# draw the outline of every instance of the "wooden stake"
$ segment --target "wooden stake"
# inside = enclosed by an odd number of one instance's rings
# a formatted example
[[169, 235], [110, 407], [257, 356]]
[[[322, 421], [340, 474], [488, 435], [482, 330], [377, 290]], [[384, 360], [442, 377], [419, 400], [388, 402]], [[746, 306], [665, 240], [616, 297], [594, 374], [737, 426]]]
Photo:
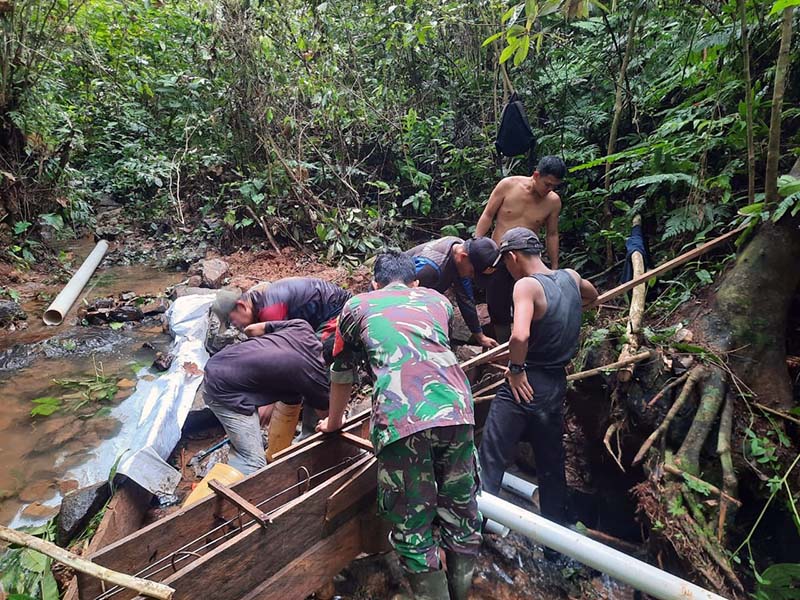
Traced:
[[[622, 349], [619, 358], [621, 360], [635, 354], [639, 346], [639, 334], [644, 313], [647, 286], [646, 282], [635, 287], [632, 292], [628, 324], [626, 328], [626, 342]], [[642, 275], [644, 271], [644, 258], [641, 252], [632, 252], [631, 258], [634, 279]], [[618, 381], [626, 382], [631, 380], [633, 373], [633, 365], [631, 364], [619, 370], [617, 374]], [[635, 215], [633, 222], [634, 226], [641, 225], [641, 216]]]
[[117, 572], [84, 559], [56, 545], [26, 533], [22, 532], [0, 525], [0, 539], [10, 543], [37, 551], [73, 569], [97, 578], [105, 582], [132, 590], [142, 595], [163, 600], [171, 600], [175, 590], [169, 586]]

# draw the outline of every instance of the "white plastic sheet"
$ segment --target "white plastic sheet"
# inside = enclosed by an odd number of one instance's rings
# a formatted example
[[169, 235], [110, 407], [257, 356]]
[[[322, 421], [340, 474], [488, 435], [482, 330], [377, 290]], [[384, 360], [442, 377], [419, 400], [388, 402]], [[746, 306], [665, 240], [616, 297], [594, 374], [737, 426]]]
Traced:
[[[214, 294], [184, 296], [176, 299], [166, 314], [175, 337], [171, 349], [174, 359], [169, 370], [153, 380], [138, 379], [135, 392], [113, 410], [111, 416], [121, 422], [121, 429], [115, 437], [104, 441], [91, 453], [87, 461], [67, 472], [64, 478], [77, 480], [80, 487], [106, 480], [115, 463], [119, 460], [117, 472], [126, 475], [153, 493], [167, 494], [172, 493], [180, 480], [180, 474], [165, 462], [180, 439], [182, 427], [191, 408], [198, 389], [202, 381], [202, 376], [189, 374], [184, 367], [184, 363], [194, 363], [201, 370], [209, 357], [204, 346], [208, 325], [208, 310], [214, 299]], [[15, 527], [34, 523], [18, 514], [10, 526]], [[58, 505], [62, 498], [58, 496], [45, 503], [52, 506]]]

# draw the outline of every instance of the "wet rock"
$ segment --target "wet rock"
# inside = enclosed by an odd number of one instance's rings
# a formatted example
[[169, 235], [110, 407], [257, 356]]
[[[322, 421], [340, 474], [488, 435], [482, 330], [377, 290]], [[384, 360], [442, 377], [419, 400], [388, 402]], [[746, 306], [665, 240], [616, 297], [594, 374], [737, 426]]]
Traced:
[[151, 366], [158, 371], [161, 372], [167, 371], [170, 367], [174, 359], [174, 355], [169, 353], [158, 352]]
[[203, 283], [202, 276], [198, 275], [193, 275], [188, 278], [186, 285], [193, 287], [202, 287]]
[[58, 358], [68, 355], [77, 356], [111, 351], [114, 347], [124, 342], [130, 342], [130, 337], [124, 333], [107, 328], [101, 329], [78, 328], [68, 330], [47, 340], [31, 344], [18, 344], [10, 348], [0, 351], [0, 371], [21, 369], [31, 364], [37, 357]]
[[133, 322], [142, 320], [144, 316], [142, 310], [135, 306], [124, 305], [115, 308], [109, 313], [110, 319], [117, 322]]
[[157, 298], [152, 301], [145, 304], [140, 308], [144, 316], [151, 316], [165, 313], [168, 309], [171, 303], [165, 298]]
[[186, 285], [179, 285], [174, 287], [170, 295], [170, 299], [174, 300], [183, 296], [199, 294], [204, 295], [216, 294], [216, 290]]
[[130, 389], [135, 388], [136, 382], [130, 379], [124, 378], [118, 381], [117, 384], [118, 389]]
[[22, 512], [22, 516], [31, 519], [38, 520], [49, 519], [58, 513], [59, 509], [57, 506], [46, 506], [38, 502], [34, 502], [26, 507]]
[[[109, 439], [115, 436], [119, 431], [121, 429], [122, 423], [116, 419], [111, 417], [103, 417], [90, 419], [87, 424], [88, 429], [96, 434], [101, 439]], [[87, 446], [91, 447], [88, 443]]]
[[110, 497], [111, 493], [107, 482], [102, 482], [97, 484], [76, 490], [65, 495], [62, 501], [57, 522], [57, 544], [65, 546], [72, 538], [83, 530], [91, 519], [105, 504]]
[[62, 480], [58, 482], [58, 486], [59, 492], [63, 495], [78, 489], [79, 485], [79, 481], [72, 479]]
[[18, 303], [11, 300], [0, 300], [0, 326], [6, 326], [13, 323], [14, 321], [27, 319], [27, 315]]
[[25, 502], [33, 502], [46, 500], [53, 497], [56, 491], [52, 482], [50, 481], [36, 481], [23, 488], [17, 495], [20, 501]]
[[190, 268], [188, 274], [191, 276], [200, 275], [202, 279], [202, 285], [211, 288], [217, 288], [221, 287], [224, 279], [229, 274], [230, 266], [226, 261], [217, 258], [201, 260]]
[[51, 447], [60, 446], [71, 440], [80, 434], [82, 429], [82, 423], [76, 420], [55, 432], [51, 439]]
[[450, 338], [452, 342], [463, 343], [468, 343], [473, 336], [463, 319], [457, 307], [455, 307], [455, 317], [452, 322], [452, 328], [450, 334]]

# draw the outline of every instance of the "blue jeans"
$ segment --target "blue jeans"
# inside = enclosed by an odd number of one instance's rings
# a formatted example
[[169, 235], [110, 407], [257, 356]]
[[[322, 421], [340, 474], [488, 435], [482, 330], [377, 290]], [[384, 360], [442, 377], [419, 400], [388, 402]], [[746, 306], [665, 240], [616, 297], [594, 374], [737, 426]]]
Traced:
[[238, 470], [246, 476], [267, 465], [258, 412], [254, 411], [251, 415], [245, 415], [232, 410], [221, 403], [215, 402], [213, 398], [206, 396], [206, 403], [209, 408], [216, 416], [222, 425], [230, 441], [230, 448], [228, 464]]

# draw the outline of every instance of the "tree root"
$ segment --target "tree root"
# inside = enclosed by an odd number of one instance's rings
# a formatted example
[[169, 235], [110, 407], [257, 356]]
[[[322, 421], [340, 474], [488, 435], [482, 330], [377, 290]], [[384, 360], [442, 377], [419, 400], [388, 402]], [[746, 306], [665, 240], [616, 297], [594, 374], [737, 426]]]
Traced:
[[717, 446], [717, 452], [721, 464], [723, 484], [723, 492], [720, 496], [720, 507], [717, 528], [717, 538], [721, 545], [725, 540], [725, 524], [729, 517], [732, 521], [733, 515], [728, 516], [729, 508], [729, 502], [726, 496], [735, 498], [738, 494], [738, 481], [734, 469], [730, 442], [731, 438], [734, 407], [734, 397], [728, 392], [721, 415]]
[[692, 391], [695, 385], [705, 374], [705, 370], [700, 364], [690, 371], [680, 394], [664, 418], [662, 422], [650, 435], [645, 441], [633, 460], [632, 465], [639, 464], [651, 447], [657, 440], [667, 429], [675, 416], [686, 402]]
[[[623, 421], [614, 421], [609, 426], [604, 437], [604, 444], [609, 453], [623, 473], [625, 469], [621, 462], [622, 452], [619, 436]], [[617, 453], [614, 452], [611, 447], [611, 438], [616, 432], [616, 437]]]
[[[672, 548], [669, 554], [676, 556], [686, 568], [698, 574], [707, 587], [726, 597], [736, 597], [736, 592], [744, 588], [725, 557], [724, 551], [715, 538], [708, 533], [689, 513], [684, 506], [684, 496], [681, 483], [674, 481], [663, 484], [652, 478], [633, 487], [633, 491], [638, 500], [638, 511], [645, 516], [651, 525], [650, 545], [652, 554], [658, 552], [659, 542], [665, 543]], [[700, 509], [694, 508], [695, 514]]]
[[685, 381], [688, 377], [691, 371], [687, 371], [687, 372], [667, 384], [648, 402], [647, 406], [650, 407], [654, 406], [669, 390]]
[[725, 396], [726, 388], [725, 374], [719, 367], [709, 366], [707, 375], [702, 384], [702, 396], [690, 428], [676, 456], [676, 464], [684, 471], [695, 476], [700, 472], [699, 459], [702, 447], [713, 425]]

